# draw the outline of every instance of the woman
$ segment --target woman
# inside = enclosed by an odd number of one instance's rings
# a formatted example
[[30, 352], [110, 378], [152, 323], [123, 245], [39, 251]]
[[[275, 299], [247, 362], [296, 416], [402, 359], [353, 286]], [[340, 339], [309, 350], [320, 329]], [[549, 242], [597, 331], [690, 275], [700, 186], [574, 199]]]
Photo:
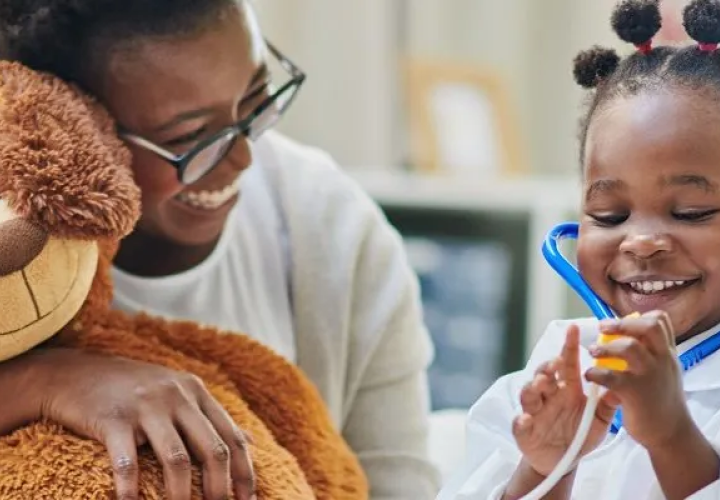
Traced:
[[[299, 365], [318, 387], [338, 427], [359, 456], [371, 482], [373, 498], [433, 498], [438, 483], [426, 456], [427, 396], [425, 373], [432, 352], [419, 310], [416, 283], [401, 248], [401, 242], [374, 204], [322, 153], [267, 131], [288, 107], [305, 76], [264, 39], [246, 0], [0, 0], [1, 56], [55, 74], [96, 96], [116, 118], [120, 132], [134, 155], [133, 171], [142, 191], [143, 214], [136, 230], [122, 243], [115, 262], [116, 308], [195, 320], [250, 334]], [[0, 393], [6, 405], [0, 416], [0, 432], [7, 432], [32, 419], [46, 416], [105, 444], [115, 467], [118, 498], [137, 498], [137, 446], [148, 442], [163, 464], [169, 498], [188, 499], [191, 457], [203, 462], [203, 482], [207, 499], [227, 498], [230, 487], [239, 498], [252, 498], [252, 472], [245, 451], [245, 436], [195, 379], [160, 367], [71, 350], [39, 349], [0, 366]], [[268, 74], [272, 58], [279, 59], [286, 74]]]

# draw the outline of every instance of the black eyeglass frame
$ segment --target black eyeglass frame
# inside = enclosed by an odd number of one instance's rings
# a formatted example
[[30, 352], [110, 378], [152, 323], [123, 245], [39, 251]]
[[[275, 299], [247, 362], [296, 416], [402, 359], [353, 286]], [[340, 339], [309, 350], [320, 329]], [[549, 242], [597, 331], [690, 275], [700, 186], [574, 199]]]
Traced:
[[[294, 87], [288, 99], [278, 113], [278, 120], [292, 103], [306, 78], [306, 74], [272, 44], [266, 40], [266, 45], [269, 51], [279, 62], [282, 67], [290, 74], [291, 78], [263, 101], [246, 117], [234, 124], [227, 126], [201, 141], [187, 152], [177, 155], [140, 136], [123, 130], [119, 130], [119, 136], [160, 156], [176, 169], [179, 182], [189, 184], [203, 177], [213, 170], [224, 158], [234, 145], [239, 135], [243, 135], [254, 140], [270, 127], [262, 130], [258, 135], [251, 137], [250, 135], [252, 124], [262, 113], [275, 104], [277, 100], [289, 90]], [[222, 138], [232, 136], [225, 145], [225, 149], [205, 171], [197, 178], [188, 183], [184, 181], [185, 173], [192, 160], [203, 151]]]

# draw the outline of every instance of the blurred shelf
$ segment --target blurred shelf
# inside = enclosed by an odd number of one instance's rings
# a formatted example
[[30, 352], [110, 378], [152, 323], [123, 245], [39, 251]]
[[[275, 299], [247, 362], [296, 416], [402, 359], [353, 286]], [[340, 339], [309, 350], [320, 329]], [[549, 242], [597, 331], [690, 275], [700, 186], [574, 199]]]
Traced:
[[505, 177], [489, 178], [431, 175], [400, 171], [388, 168], [359, 168], [348, 169], [348, 173], [379, 203], [403, 206], [421, 206], [430, 208], [493, 211], [524, 211], [542, 209], [561, 209], [572, 211], [577, 209], [579, 202], [578, 180], [570, 177]]
[[527, 216], [529, 224], [529, 246], [524, 250], [527, 257], [527, 275], [525, 349], [528, 354], [550, 321], [567, 316], [568, 287], [547, 264], [542, 256], [540, 249], [547, 232], [557, 223], [576, 217], [579, 209], [581, 193], [579, 180], [570, 176], [540, 176], [489, 178], [474, 178], [433, 175], [425, 175], [388, 168], [358, 167], [347, 171], [380, 206], [480, 212], [486, 215], [516, 213]]

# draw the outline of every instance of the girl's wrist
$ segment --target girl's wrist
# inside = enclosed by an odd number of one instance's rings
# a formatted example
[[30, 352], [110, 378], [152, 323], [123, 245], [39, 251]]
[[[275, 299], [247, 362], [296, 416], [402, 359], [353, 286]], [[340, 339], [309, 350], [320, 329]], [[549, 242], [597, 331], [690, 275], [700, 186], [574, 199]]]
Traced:
[[697, 441], [698, 437], [703, 437], [689, 413], [685, 411], [682, 416], [678, 418], [674, 426], [666, 435], [654, 442], [645, 444], [644, 446], [649, 454], [672, 454], [674, 450], [685, 447], [685, 443]]

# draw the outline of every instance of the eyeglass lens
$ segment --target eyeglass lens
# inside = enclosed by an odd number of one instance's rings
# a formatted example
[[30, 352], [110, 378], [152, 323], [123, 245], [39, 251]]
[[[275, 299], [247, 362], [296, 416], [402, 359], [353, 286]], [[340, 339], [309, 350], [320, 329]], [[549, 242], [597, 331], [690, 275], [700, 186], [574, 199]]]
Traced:
[[237, 137], [237, 134], [229, 132], [220, 136], [214, 141], [198, 152], [191, 159], [185, 168], [182, 177], [183, 183], [190, 183], [195, 182], [222, 160], [232, 147]]

